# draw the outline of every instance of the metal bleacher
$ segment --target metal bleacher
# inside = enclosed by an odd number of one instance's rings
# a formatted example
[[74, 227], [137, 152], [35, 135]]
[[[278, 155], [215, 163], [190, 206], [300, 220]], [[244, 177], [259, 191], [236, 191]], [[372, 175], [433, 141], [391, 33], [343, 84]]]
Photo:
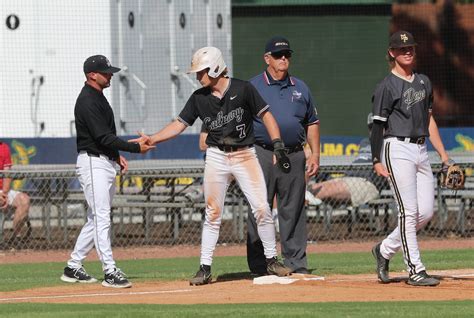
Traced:
[[[201, 160], [154, 160], [150, 161], [131, 161], [127, 175], [117, 177], [117, 184], [112, 213], [112, 236], [115, 246], [162, 244], [197, 244], [200, 240], [200, 234], [205, 206], [203, 199], [189, 200], [186, 195], [191, 191], [200, 192], [205, 162]], [[0, 172], [24, 183], [21, 191], [28, 193], [31, 199], [30, 218], [34, 239], [25, 247], [46, 249], [71, 247], [86, 217], [87, 205], [76, 178], [74, 165], [31, 165], [29, 166], [16, 166], [10, 171]], [[338, 202], [324, 203], [319, 206], [308, 206], [308, 223], [309, 241], [349, 238], [359, 239], [384, 234], [393, 228], [396, 218], [396, 207], [390, 190], [381, 190], [379, 197], [359, 206], [352, 206], [346, 202]], [[432, 235], [446, 235], [450, 230], [461, 236], [470, 236], [472, 231], [472, 211], [474, 195], [474, 185], [472, 173], [474, 165], [470, 156], [452, 156], [469, 173], [466, 182], [466, 189], [454, 192], [436, 187], [436, 212]], [[220, 242], [242, 243], [245, 239], [245, 230], [248, 205], [239, 187], [233, 182], [228, 191], [221, 230]], [[341, 176], [346, 171], [353, 169], [373, 169], [370, 165], [352, 165], [353, 157], [341, 156], [339, 157], [323, 157], [319, 173], [335, 177]], [[11, 230], [11, 213], [0, 213], [0, 243], [3, 234]], [[434, 173], [440, 168], [440, 162], [432, 158]]]

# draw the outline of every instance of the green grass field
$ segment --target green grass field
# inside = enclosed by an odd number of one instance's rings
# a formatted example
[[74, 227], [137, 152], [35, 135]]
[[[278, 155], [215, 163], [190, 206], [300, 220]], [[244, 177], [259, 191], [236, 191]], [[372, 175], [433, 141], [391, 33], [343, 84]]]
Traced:
[[[0, 304], [0, 317], [159, 317], [218, 317], [222, 316], [231, 317], [241, 316], [262, 317], [434, 317], [471, 317], [474, 310], [474, 301], [455, 301], [453, 302], [413, 302], [357, 303], [251, 304], [205, 305], [64, 305], [36, 304]], [[198, 268], [199, 258], [127, 260], [119, 261], [118, 264], [133, 282], [147, 281], [188, 280]], [[54, 263], [28, 264], [8, 264], [0, 265], [0, 292], [4, 292], [44, 286], [64, 285], [59, 279], [65, 263]], [[360, 253], [312, 254], [308, 255], [309, 265], [317, 275], [373, 273], [374, 269], [374, 262], [370, 252]], [[470, 249], [459, 250], [423, 251], [423, 260], [428, 269], [433, 270], [471, 268], [474, 263], [474, 254]], [[216, 257], [213, 266], [213, 277], [226, 276], [249, 277], [245, 257]], [[86, 262], [85, 265], [89, 273], [98, 278], [101, 277], [100, 262]], [[405, 268], [399, 253], [391, 262], [391, 270], [400, 271]]]
[[430, 317], [434, 318], [471, 317], [474, 310], [474, 302], [462, 301], [450, 302], [444, 301], [442, 302], [394, 302], [338, 303], [295, 303], [253, 304], [198, 305], [124, 305], [120, 306], [114, 305], [76, 305], [24, 304], [0, 305], [0, 317], [29, 317], [33, 318], [54, 317], [139, 317], [209, 317], [289, 317], [352, 317], [356, 318], [377, 317]]

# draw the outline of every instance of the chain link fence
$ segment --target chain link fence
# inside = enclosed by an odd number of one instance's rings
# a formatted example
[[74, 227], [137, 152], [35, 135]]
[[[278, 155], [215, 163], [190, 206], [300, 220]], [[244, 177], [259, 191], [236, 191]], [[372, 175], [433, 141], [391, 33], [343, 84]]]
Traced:
[[[153, 245], [200, 244], [201, 228], [205, 213], [205, 203], [202, 191], [203, 161], [155, 161], [145, 169], [142, 161], [136, 169], [132, 161], [130, 171], [124, 176], [117, 176], [116, 189], [111, 216], [112, 220], [111, 238], [114, 246], [138, 246]], [[308, 182], [307, 203], [308, 241], [346, 240], [362, 240], [384, 236], [396, 227], [397, 220], [397, 208], [387, 181], [373, 176], [372, 166], [350, 164], [347, 158], [339, 163], [333, 158], [324, 159], [317, 177]], [[30, 197], [29, 220], [20, 233], [21, 237], [13, 237], [13, 216], [15, 211], [10, 208], [0, 214], [0, 240], [2, 248], [31, 249], [39, 250], [72, 248], [81, 228], [86, 220], [87, 204], [75, 174], [74, 165], [52, 166], [20, 166], [13, 170], [0, 172], [0, 176], [13, 177], [15, 186]], [[472, 174], [474, 162], [460, 164], [467, 172], [466, 188], [457, 192], [436, 188], [435, 217], [421, 233], [426, 236], [441, 237], [450, 235], [470, 236], [474, 229], [473, 211], [474, 185]], [[244, 243], [246, 238], [246, 219], [250, 210], [247, 202], [238, 185], [232, 182], [228, 190], [219, 239], [219, 243]], [[440, 166], [435, 164], [432, 171], [437, 172]]]

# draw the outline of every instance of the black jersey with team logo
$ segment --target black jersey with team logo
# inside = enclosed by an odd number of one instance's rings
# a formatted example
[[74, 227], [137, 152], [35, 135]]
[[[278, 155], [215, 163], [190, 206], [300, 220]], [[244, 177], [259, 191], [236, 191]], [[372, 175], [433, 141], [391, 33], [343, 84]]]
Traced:
[[231, 78], [229, 86], [221, 99], [212, 95], [210, 87], [204, 87], [195, 91], [188, 100], [178, 117], [179, 121], [188, 126], [192, 125], [198, 117], [202, 120], [208, 132], [208, 136], [205, 142], [210, 146], [220, 146], [224, 145], [235, 146], [245, 146], [254, 144], [253, 121], [254, 116], [261, 116], [269, 107], [253, 86], [249, 82]]
[[429, 115], [432, 109], [433, 99], [432, 85], [429, 79], [426, 75], [415, 73], [411, 82], [393, 73], [391, 73], [378, 84], [372, 97], [373, 105], [373, 118], [386, 123], [384, 137], [416, 137], [429, 136], [428, 125], [429, 127]]

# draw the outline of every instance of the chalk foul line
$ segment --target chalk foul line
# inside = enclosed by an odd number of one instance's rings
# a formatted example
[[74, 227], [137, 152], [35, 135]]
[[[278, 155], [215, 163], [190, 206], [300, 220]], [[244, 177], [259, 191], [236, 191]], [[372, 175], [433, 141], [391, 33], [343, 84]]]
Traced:
[[0, 298], [0, 301], [17, 301], [47, 299], [64, 299], [71, 298], [94, 297], [113, 296], [136, 295], [143, 295], [160, 294], [164, 294], [171, 293], [169, 294], [179, 293], [183, 293], [193, 291], [192, 289], [182, 289], [178, 290], [151, 291], [135, 292], [127, 292], [105, 293], [97, 293], [89, 294], [91, 293], [83, 294], [60, 295], [38, 296], [22, 297]]

